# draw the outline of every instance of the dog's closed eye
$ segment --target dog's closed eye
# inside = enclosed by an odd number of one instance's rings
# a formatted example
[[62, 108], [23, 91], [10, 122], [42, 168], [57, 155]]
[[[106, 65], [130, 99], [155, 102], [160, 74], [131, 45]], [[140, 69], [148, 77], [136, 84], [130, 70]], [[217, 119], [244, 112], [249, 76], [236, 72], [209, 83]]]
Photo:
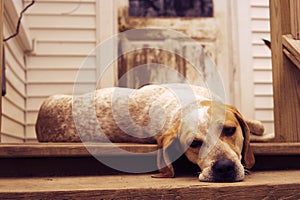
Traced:
[[194, 139], [190, 145], [191, 148], [198, 148], [202, 146], [203, 142], [203, 141], [196, 139]]
[[227, 137], [228, 137], [232, 136], [235, 132], [236, 131], [236, 127], [230, 127], [224, 126], [222, 130], [222, 134]]

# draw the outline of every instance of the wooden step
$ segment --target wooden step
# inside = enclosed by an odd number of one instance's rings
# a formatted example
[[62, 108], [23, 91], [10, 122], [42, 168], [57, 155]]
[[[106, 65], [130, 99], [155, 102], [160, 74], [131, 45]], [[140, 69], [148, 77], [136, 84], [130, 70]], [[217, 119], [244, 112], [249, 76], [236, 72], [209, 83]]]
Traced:
[[[90, 153], [92, 150], [93, 154], [104, 155], [121, 155], [117, 150], [116, 152], [115, 146], [124, 150], [128, 152], [137, 153], [148, 153], [155, 152], [158, 148], [156, 144], [145, 144], [123, 143], [114, 143], [113, 145], [108, 143], [93, 143], [89, 144], [75, 143], [18, 143], [16, 144], [4, 143], [0, 145], [0, 158], [14, 158], [37, 157], [89, 157], [92, 155]], [[257, 142], [255, 143], [251, 143], [252, 148], [255, 155], [300, 155], [300, 142], [296, 143], [261, 143]]]
[[185, 176], [173, 178], [161, 179], [155, 179], [150, 177], [150, 175], [126, 175], [104, 176], [86, 176], [64, 177], [24, 178], [0, 178], [0, 195], [1, 199], [98, 199], [300, 199], [300, 169], [293, 171], [278, 171], [256, 172], [247, 176], [245, 180], [241, 182], [229, 183], [213, 183], [199, 182], [196, 176]]
[[[34, 177], [57, 176], [77, 176], [82, 175], [86, 176], [101, 175], [126, 174], [126, 173], [113, 169], [100, 162], [92, 156], [83, 144], [77, 143], [41, 143], [39, 144], [4, 144], [0, 145], [0, 177]], [[256, 163], [253, 170], [271, 170], [294, 169], [300, 169], [300, 143], [285, 144], [279, 143], [253, 143], [252, 145], [256, 159]], [[139, 160], [143, 164], [156, 167], [156, 156], [155, 151], [158, 147], [154, 144], [150, 145], [142, 144], [115, 144], [121, 148], [134, 154], [131, 156], [125, 156], [115, 152], [111, 145], [107, 144], [89, 144], [88, 148], [98, 155], [105, 156], [114, 159], [121, 165], [125, 162], [130, 163]], [[193, 164], [184, 156], [176, 160], [173, 164], [176, 174], [195, 174], [199, 172], [199, 167]], [[149, 153], [146, 157], [144, 153]]]

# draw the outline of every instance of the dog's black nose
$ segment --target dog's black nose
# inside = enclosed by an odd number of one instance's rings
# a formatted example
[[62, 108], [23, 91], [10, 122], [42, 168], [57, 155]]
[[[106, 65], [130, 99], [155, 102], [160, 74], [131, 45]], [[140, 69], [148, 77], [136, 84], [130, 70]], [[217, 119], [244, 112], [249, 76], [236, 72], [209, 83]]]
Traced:
[[216, 181], [231, 181], [235, 179], [235, 163], [229, 159], [222, 159], [217, 161], [216, 161], [212, 168], [214, 175], [214, 179], [215, 177]]

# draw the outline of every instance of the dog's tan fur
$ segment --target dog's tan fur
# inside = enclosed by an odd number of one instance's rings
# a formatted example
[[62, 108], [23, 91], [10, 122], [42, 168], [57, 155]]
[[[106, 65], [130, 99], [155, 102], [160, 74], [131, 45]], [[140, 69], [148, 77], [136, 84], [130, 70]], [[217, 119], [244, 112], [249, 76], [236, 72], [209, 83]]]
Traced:
[[[160, 148], [158, 152], [158, 166], [161, 172], [152, 177], [174, 177], [174, 170], [166, 150], [178, 140], [189, 160], [195, 163], [201, 168], [202, 172], [198, 179], [202, 181], [239, 181], [244, 179], [244, 167], [251, 168], [254, 163], [254, 157], [249, 144], [249, 137], [250, 131], [247, 123], [236, 108], [212, 101], [212, 94], [204, 88], [182, 84], [170, 84], [166, 85], [149, 85], [136, 90], [122, 88], [105, 88], [76, 98], [71, 96], [59, 95], [48, 98], [43, 104], [40, 109], [36, 125], [37, 139], [42, 142], [67, 142], [94, 141], [102, 142], [106, 141], [119, 142], [157, 143]], [[220, 168], [225, 163], [230, 163], [230, 173], [224, 172]], [[206, 154], [201, 154], [200, 146], [210, 149]], [[189, 147], [193, 141], [204, 143], [195, 147]], [[101, 133], [95, 131], [95, 126], [100, 125]], [[77, 129], [85, 130], [79, 136]], [[90, 114], [96, 114], [95, 119], [91, 118]], [[222, 173], [215, 173], [216, 169]], [[230, 134], [225, 132], [229, 130]]]

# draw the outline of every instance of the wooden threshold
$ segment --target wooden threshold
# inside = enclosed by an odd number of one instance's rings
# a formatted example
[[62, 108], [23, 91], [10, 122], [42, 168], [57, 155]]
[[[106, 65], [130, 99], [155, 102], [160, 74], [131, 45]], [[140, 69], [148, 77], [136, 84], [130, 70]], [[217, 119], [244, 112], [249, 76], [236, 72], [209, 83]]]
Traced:
[[106, 176], [87, 176], [65, 177], [22, 178], [0, 178], [0, 193], [1, 199], [95, 199], [300, 199], [300, 177], [300, 170], [292, 171], [279, 171], [255, 172], [250, 175], [246, 176], [245, 180], [241, 182], [227, 183], [215, 183], [199, 182], [196, 176], [185, 176], [181, 177], [156, 179], [150, 177], [150, 175], [128, 175]]
[[[137, 154], [142, 154], [146, 153], [151, 154], [155, 154], [156, 149], [158, 148], [156, 144], [142, 144], [120, 143], [111, 144], [103, 143], [96, 144], [96, 143], [83, 145], [82, 143], [21, 143], [19, 144], [0, 144], [0, 158], [13, 158], [36, 157], [87, 157], [91, 156], [91, 152], [97, 155], [109, 155], [107, 156], [116, 155], [121, 155], [125, 152], [131, 152]], [[255, 155], [300, 155], [300, 143], [260, 143], [251, 143], [252, 148]], [[123, 152], [119, 151], [118, 148], [124, 150]]]

